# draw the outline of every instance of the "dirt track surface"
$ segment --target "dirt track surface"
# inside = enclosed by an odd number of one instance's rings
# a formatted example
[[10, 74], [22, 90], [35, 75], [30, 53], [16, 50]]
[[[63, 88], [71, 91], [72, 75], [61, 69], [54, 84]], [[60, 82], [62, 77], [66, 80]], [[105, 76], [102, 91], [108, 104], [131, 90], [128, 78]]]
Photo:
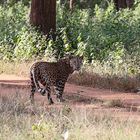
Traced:
[[[64, 96], [65, 100], [66, 99], [65, 103], [61, 104], [56, 102], [55, 97], [53, 94], [52, 96], [55, 102], [55, 104], [50, 106], [51, 107], [60, 107], [66, 104], [72, 107], [77, 108], [91, 108], [97, 111], [97, 113], [100, 112], [109, 112], [116, 117], [121, 117], [127, 118], [127, 119], [131, 117], [131, 119], [140, 120], [140, 96], [139, 94], [129, 93], [118, 92], [109, 90], [100, 89], [88, 87], [80, 86], [75, 85], [67, 83], [65, 87]], [[3, 96], [7, 96], [17, 94], [17, 93], [22, 95], [25, 99], [25, 101], [29, 101], [30, 87], [30, 82], [28, 78], [15, 76], [13, 75], [6, 75], [2, 74], [1, 76], [0, 74], [0, 95]], [[42, 96], [38, 93], [36, 93], [35, 96], [35, 102], [37, 102], [43, 105], [47, 105], [47, 97]], [[117, 104], [116, 106], [112, 103], [110, 102], [116, 102], [117, 100]]]

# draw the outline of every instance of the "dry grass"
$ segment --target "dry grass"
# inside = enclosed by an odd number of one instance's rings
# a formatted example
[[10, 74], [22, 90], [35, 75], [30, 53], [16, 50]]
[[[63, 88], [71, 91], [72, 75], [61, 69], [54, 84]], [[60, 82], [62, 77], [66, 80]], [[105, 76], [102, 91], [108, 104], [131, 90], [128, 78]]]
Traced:
[[105, 65], [102, 65], [99, 63], [94, 62], [96, 63], [89, 65], [84, 65], [80, 73], [76, 73], [72, 75], [69, 79], [69, 83], [70, 82], [80, 85], [85, 85], [87, 86], [100, 88], [118, 90], [120, 91], [133, 92], [140, 87], [140, 69], [136, 67], [136, 69], [134, 66], [135, 72], [135, 73], [131, 70], [130, 72], [130, 68], [124, 65], [123, 65], [119, 67], [114, 68], [104, 64]]
[[114, 100], [111, 100], [104, 102], [104, 105], [107, 107], [118, 107], [123, 108], [124, 106], [125, 108], [124, 103], [122, 100], [118, 99]]
[[32, 140], [64, 140], [62, 134], [68, 133], [68, 140], [94, 140], [92, 139], [99, 140], [139, 140], [140, 136], [140, 124], [136, 121], [124, 121], [120, 119], [113, 119], [109, 113], [97, 113], [96, 111], [88, 109], [75, 109], [68, 106], [64, 106], [60, 108], [48, 108], [45, 106], [36, 105], [36, 108], [34, 108], [34, 114], [28, 109], [32, 109], [28, 103], [24, 102], [21, 96], [15, 95], [17, 96], [1, 97], [0, 100], [0, 140], [26, 140], [24, 139]]
[[0, 61], [0, 74], [4, 73], [5, 74], [12, 74], [20, 76], [26, 76], [26, 78], [29, 74], [29, 71], [30, 67], [33, 62], [8, 62]]
[[83, 85], [92, 87], [108, 89], [111, 89], [120, 91], [133, 92], [139, 87], [140, 87], [140, 79], [139, 75], [137, 76], [132, 76], [132, 77], [127, 75], [127, 76], [122, 77], [118, 75], [112, 75], [105, 73], [101, 75], [97, 73], [90, 72], [85, 70], [81, 71], [83, 72], [77, 73], [76, 73], [69, 78], [69, 82], [72, 83], [74, 83], [78, 85]]

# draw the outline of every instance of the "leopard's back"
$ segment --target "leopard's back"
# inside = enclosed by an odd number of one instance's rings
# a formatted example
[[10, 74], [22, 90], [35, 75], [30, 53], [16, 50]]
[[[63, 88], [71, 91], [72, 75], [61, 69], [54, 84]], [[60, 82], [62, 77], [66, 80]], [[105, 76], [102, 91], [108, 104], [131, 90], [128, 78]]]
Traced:
[[34, 73], [35, 79], [40, 82], [43, 83], [41, 82], [46, 82], [51, 85], [55, 85], [58, 80], [61, 80], [66, 81], [69, 75], [68, 65], [67, 67], [65, 66], [64, 68], [65, 63], [63, 62], [64, 63], [52, 62], [37, 62], [33, 64], [30, 71], [33, 73]]

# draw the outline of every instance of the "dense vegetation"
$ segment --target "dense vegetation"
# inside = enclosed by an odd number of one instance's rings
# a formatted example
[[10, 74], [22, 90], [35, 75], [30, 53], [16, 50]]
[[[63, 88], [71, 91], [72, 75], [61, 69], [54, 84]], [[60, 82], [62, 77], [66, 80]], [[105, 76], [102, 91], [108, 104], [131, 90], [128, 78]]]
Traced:
[[126, 66], [126, 64], [129, 68], [129, 72], [133, 74], [139, 72], [140, 51], [140, 27], [139, 29], [140, 21], [140, 5], [138, 1], [133, 9], [127, 9], [121, 10], [117, 12], [114, 7], [113, 3], [106, 3], [107, 6], [103, 6], [103, 4], [99, 2], [99, 5], [95, 5], [95, 8], [81, 8], [77, 7], [72, 11], [66, 8], [57, 1], [57, 22], [56, 41], [53, 40], [50, 33], [49, 38], [40, 33], [29, 24], [29, 15], [30, 7], [28, 1], [25, 0], [17, 2], [13, 1], [1, 1], [0, 10], [0, 60], [28, 60], [36, 58], [39, 59], [45, 57], [51, 57], [55, 56], [57, 58], [62, 57], [66, 54], [77, 54], [84, 55], [86, 62], [92, 63], [97, 61], [111, 65], [112, 68]]

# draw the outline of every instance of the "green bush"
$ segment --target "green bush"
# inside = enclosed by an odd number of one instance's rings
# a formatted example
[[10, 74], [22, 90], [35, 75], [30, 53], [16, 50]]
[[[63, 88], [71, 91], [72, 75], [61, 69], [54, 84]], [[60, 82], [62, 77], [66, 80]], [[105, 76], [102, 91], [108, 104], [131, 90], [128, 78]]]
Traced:
[[[72, 48], [74, 48], [76, 52], [84, 54], [84, 55], [88, 60], [90, 62], [95, 59], [101, 61], [106, 60], [111, 58], [108, 57], [114, 57], [120, 53], [118, 51], [124, 52], [124, 55], [136, 56], [139, 57], [140, 50], [139, 43], [139, 32], [140, 34], [139, 27], [139, 23], [140, 21], [138, 17], [139, 13], [139, 9], [140, 5], [138, 4], [134, 10], [128, 9], [122, 10], [118, 12], [115, 9], [113, 4], [112, 3], [106, 8], [108, 9], [103, 9], [96, 5], [95, 10], [95, 11], [91, 16], [88, 10], [80, 10], [74, 9], [76, 10], [72, 13], [64, 9], [65, 13], [61, 11], [59, 12], [60, 14], [58, 18], [59, 27], [64, 26], [65, 26], [66, 30], [66, 34], [69, 41], [70, 46], [75, 46]], [[76, 40], [78, 39], [80, 35], [80, 41]], [[114, 56], [110, 56], [113, 54]], [[117, 56], [116, 59], [118, 59]]]
[[[27, 7], [26, 7], [20, 3], [19, 4], [15, 4], [15, 5], [11, 7], [7, 5], [7, 7], [0, 6], [0, 59], [9, 59], [13, 56], [13, 52], [15, 47], [15, 45], [18, 39], [18, 34], [22, 27], [25, 26], [26, 26], [26, 15], [25, 13], [29, 12], [28, 11]], [[3, 55], [4, 54], [6, 55]]]
[[0, 59], [9, 60], [14, 60], [16, 59], [21, 60], [25, 60], [30, 59], [34, 57], [39, 56], [43, 57], [44, 55], [44, 51], [46, 47], [46, 37], [44, 36], [29, 25], [28, 18], [29, 8], [23, 4], [19, 2], [12, 6], [7, 5], [6, 7], [0, 6]]
[[12, 6], [18, 2], [22, 2], [22, 4], [27, 5], [29, 5], [30, 1], [31, 0], [0, 0], [0, 4], [3, 5], [7, 5]]
[[[51, 33], [50, 33], [48, 38], [40, 33], [29, 24], [29, 7], [24, 4], [23, 2], [19, 2], [12, 5], [8, 4], [4, 6], [0, 6], [0, 59], [9, 60], [27, 60], [35, 58], [51, 57], [54, 56], [58, 58], [62, 57], [67, 54], [77, 54], [84, 55], [86, 61], [91, 63], [95, 60], [105, 63], [109, 63], [113, 67], [121, 67], [124, 63], [124, 65], [129, 64], [131, 71], [137, 71], [139, 69], [140, 51], [140, 27], [139, 29], [140, 21], [140, 6], [139, 1], [135, 1], [136, 4], [133, 9], [123, 9], [119, 11], [116, 11], [112, 3], [108, 3], [107, 8], [102, 8], [102, 5], [96, 5], [94, 11], [92, 11], [89, 9], [80, 9], [76, 8], [71, 11], [57, 3], [57, 24], [56, 39], [54, 40]], [[130, 61], [132, 65], [130, 66]]]
[[44, 56], [44, 52], [46, 48], [46, 37], [37, 32], [37, 31], [29, 26], [28, 28], [26, 27], [22, 27], [20, 32], [19, 30], [19, 32], [17, 42], [15, 44], [14, 53], [14, 57], [19, 60], [29, 60], [29, 59], [37, 57], [38, 58], [42, 58]]

